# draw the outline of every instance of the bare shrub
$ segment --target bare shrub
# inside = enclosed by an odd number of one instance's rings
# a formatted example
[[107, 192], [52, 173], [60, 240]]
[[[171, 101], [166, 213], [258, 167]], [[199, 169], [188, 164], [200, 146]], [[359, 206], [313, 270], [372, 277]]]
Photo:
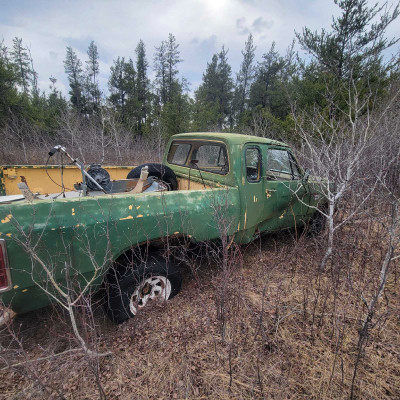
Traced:
[[160, 162], [164, 151], [166, 139], [161, 127], [155, 125], [150, 132], [145, 135], [135, 135], [133, 131], [121, 124], [116, 115], [105, 108], [100, 111], [98, 116], [87, 117], [71, 110], [63, 113], [60, 118], [57, 131], [52, 134], [40, 131], [40, 129], [26, 121], [11, 117], [9, 123], [0, 131], [4, 142], [0, 152], [2, 163], [11, 164], [44, 164], [47, 158], [47, 150], [59, 143], [86, 164], [94, 163], [124, 165], [136, 165], [146, 162]]

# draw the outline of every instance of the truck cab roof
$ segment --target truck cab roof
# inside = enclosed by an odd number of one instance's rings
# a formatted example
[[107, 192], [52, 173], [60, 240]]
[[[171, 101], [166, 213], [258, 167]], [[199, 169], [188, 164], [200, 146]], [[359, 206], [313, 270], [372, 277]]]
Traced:
[[288, 147], [288, 145], [282, 142], [262, 137], [241, 134], [233, 133], [207, 132], [193, 132], [191, 133], [183, 133], [172, 136], [171, 140], [180, 139], [198, 139], [217, 140], [219, 139], [231, 144], [236, 144], [238, 145], [248, 143], [263, 143], [273, 145]]

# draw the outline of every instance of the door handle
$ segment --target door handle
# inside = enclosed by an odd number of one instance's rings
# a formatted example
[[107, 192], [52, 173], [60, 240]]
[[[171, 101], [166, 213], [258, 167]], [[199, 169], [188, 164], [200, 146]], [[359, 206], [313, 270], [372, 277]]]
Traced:
[[269, 198], [273, 195], [272, 194], [276, 192], [278, 190], [274, 190], [266, 189], [266, 197]]

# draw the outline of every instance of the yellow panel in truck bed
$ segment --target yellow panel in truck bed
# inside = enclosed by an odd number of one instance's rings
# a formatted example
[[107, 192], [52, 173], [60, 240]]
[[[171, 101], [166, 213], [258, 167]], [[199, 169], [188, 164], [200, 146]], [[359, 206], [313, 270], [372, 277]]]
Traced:
[[[61, 170], [59, 166], [55, 165], [48, 166], [47, 170], [50, 177], [46, 174], [46, 167], [43, 165], [6, 165], [0, 167], [0, 195], [9, 195], [20, 194], [17, 184], [21, 182], [21, 177], [25, 177], [27, 183], [30, 189], [34, 193], [44, 194], [61, 192]], [[66, 190], [74, 190], [74, 184], [82, 181], [82, 175], [80, 170], [75, 166], [64, 166], [63, 175], [63, 179]], [[112, 180], [121, 179], [125, 179], [134, 166], [101, 166], [108, 171]]]

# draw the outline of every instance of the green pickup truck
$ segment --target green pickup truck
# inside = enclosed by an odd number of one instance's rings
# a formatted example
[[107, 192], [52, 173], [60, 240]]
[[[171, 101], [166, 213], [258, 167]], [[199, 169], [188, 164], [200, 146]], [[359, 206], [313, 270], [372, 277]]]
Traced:
[[[147, 164], [146, 171], [161, 183], [165, 190], [144, 191], [139, 193], [128, 190], [117, 193], [104, 190], [95, 196], [82, 196], [82, 188], [76, 185], [75, 197], [68, 192], [55, 196], [16, 199], [0, 202], [0, 295], [3, 306], [3, 321], [12, 314], [25, 312], [49, 305], [56, 297], [72, 291], [76, 295], [104, 287], [106, 295], [105, 308], [110, 317], [118, 323], [134, 316], [141, 307], [156, 299], [169, 299], [179, 292], [181, 285], [179, 270], [163, 245], [171, 240], [198, 242], [226, 237], [229, 243], [248, 243], [261, 233], [302, 226], [309, 220], [320, 220], [314, 206], [322, 206], [326, 201], [318, 187], [299, 166], [290, 148], [283, 143], [265, 138], [229, 133], [185, 133], [172, 136], [168, 143], [162, 164]], [[138, 178], [143, 170], [142, 165], [129, 173], [127, 181]]]

